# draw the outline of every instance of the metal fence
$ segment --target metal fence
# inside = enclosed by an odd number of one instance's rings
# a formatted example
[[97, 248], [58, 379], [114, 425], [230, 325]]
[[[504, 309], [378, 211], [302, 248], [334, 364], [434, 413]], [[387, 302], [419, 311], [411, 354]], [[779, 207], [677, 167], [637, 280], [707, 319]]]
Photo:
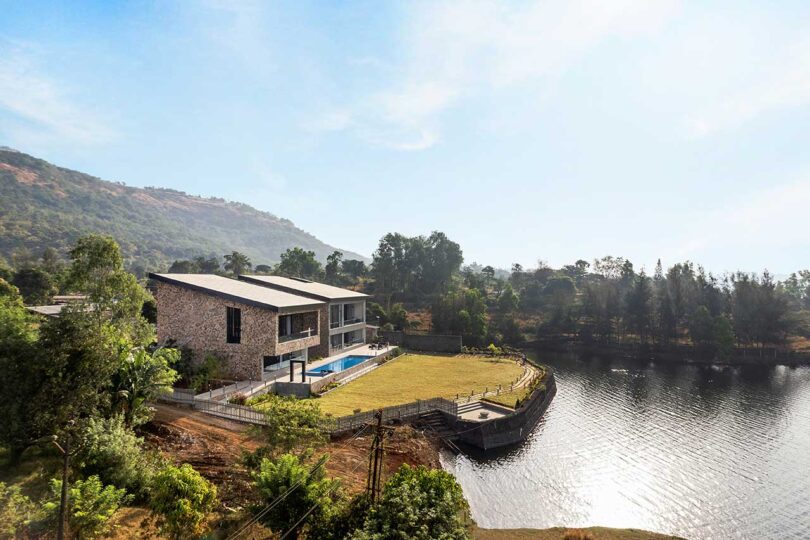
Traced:
[[[403, 420], [413, 418], [432, 411], [441, 411], [457, 417], [458, 411], [458, 406], [455, 402], [442, 398], [435, 398], [426, 400], [418, 400], [414, 402], [382, 408], [382, 418], [384, 422], [394, 420]], [[322, 426], [324, 430], [334, 434], [354, 430], [368, 423], [375, 421], [376, 409], [348, 416], [324, 419]]]

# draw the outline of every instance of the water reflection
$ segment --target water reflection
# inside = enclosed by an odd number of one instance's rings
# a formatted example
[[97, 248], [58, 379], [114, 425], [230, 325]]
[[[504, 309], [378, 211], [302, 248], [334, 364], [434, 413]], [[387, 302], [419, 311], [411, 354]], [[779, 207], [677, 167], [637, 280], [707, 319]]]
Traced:
[[541, 359], [556, 369], [558, 392], [544, 418], [526, 443], [485, 458], [474, 454], [446, 458], [446, 467], [457, 475], [471, 503], [474, 518], [482, 527], [536, 527], [601, 525], [650, 529], [694, 539], [741, 538], [810, 538], [810, 368], [773, 368], [692, 366], [598, 358], [583, 359], [568, 355], [544, 355]]

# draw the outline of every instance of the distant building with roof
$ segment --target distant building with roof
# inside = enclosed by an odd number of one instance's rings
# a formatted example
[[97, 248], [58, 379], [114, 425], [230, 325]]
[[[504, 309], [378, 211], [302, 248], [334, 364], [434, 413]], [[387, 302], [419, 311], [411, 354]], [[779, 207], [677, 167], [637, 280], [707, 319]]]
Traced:
[[172, 341], [178, 346], [191, 350], [199, 362], [208, 353], [223, 358], [228, 376], [238, 379], [261, 379], [265, 374], [287, 367], [290, 361], [329, 356], [332, 352], [365, 343], [365, 294], [309, 281], [271, 276], [241, 276], [238, 280], [217, 275], [201, 274], [149, 274], [153, 281], [157, 310], [157, 334], [160, 343]]

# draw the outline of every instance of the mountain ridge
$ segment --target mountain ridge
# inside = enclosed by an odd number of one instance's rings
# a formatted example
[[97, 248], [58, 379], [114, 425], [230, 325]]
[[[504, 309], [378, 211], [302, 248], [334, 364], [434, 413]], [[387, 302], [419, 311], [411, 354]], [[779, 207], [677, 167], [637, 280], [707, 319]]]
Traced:
[[46, 247], [54, 247], [64, 255], [78, 237], [93, 232], [113, 235], [119, 243], [128, 265], [152, 269], [166, 267], [171, 261], [201, 255], [218, 257], [235, 250], [246, 254], [254, 264], [270, 264], [278, 261], [285, 250], [295, 246], [314, 251], [321, 262], [335, 250], [342, 251], [346, 259], [369, 260], [365, 256], [329, 245], [294, 225], [292, 221], [255, 208], [247, 204], [214, 197], [206, 198], [170, 188], [152, 187], [139, 188], [105, 180], [80, 172], [54, 165], [46, 161], [6, 147], [0, 147], [0, 255], [9, 258], [15, 250], [26, 249], [38, 256]]

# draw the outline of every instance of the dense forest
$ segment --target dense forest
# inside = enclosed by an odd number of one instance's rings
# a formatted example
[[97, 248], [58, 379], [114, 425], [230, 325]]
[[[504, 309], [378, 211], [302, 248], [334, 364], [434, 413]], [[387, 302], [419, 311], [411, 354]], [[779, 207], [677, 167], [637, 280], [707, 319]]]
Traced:
[[[47, 162], [13, 150], [0, 148], [0, 256], [10, 259], [17, 252], [26, 250], [38, 256], [47, 248], [54, 248], [63, 257], [80, 236], [90, 233], [102, 233], [112, 235], [120, 245], [127, 267], [141, 274], [145, 268], [158, 268], [174, 259], [222, 253], [235, 249], [262, 263], [276, 263], [286, 249], [298, 246], [314, 252], [320, 261], [335, 249], [295, 226], [292, 222], [240, 203], [227, 202], [222, 199], [197, 197], [169, 189], [130, 187], [55, 166]], [[363, 260], [363, 256], [346, 253], [352, 258]]]

